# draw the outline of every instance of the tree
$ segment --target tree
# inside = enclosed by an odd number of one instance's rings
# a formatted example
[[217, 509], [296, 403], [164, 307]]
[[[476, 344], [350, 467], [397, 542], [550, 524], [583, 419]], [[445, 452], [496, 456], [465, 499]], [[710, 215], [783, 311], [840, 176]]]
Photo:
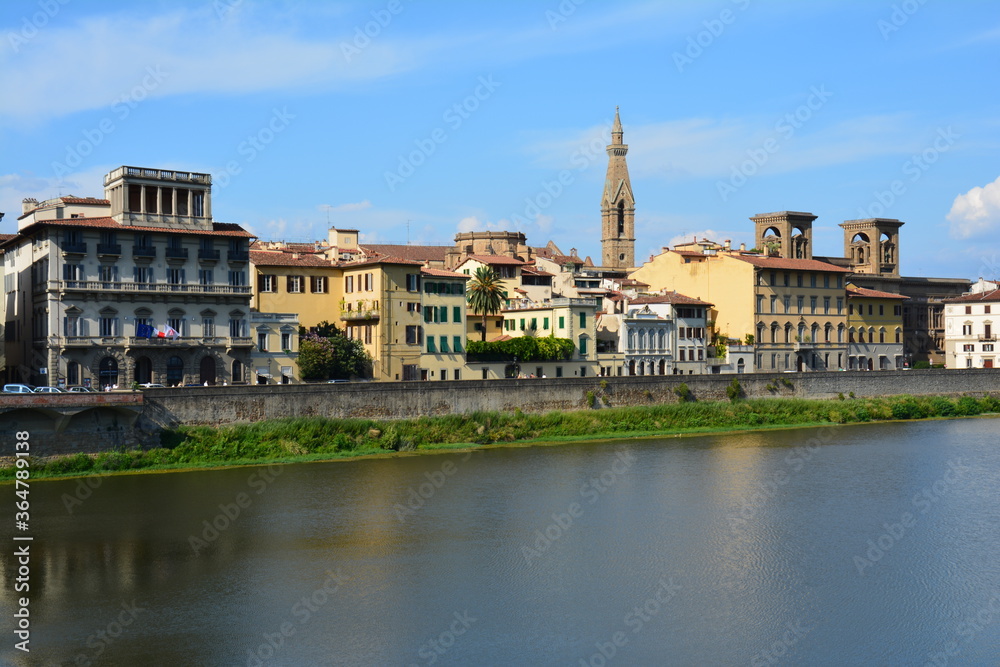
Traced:
[[300, 339], [298, 361], [300, 373], [303, 379], [310, 380], [345, 379], [351, 377], [369, 377], [372, 364], [372, 360], [360, 341], [347, 338], [335, 325], [325, 321], [316, 326], [316, 333], [307, 333], [304, 329], [300, 329]]
[[467, 300], [474, 313], [481, 314], [483, 319], [482, 328], [482, 341], [486, 341], [487, 329], [487, 316], [498, 313], [501, 309], [503, 301], [507, 298], [507, 293], [503, 286], [500, 277], [493, 268], [486, 266], [480, 266], [475, 272], [472, 278], [467, 285]]

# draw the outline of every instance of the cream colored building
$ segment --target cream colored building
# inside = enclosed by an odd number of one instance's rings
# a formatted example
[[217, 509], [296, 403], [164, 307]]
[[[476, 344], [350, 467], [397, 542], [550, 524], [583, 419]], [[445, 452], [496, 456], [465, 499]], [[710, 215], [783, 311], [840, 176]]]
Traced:
[[997, 317], [1000, 312], [1000, 290], [995, 289], [973, 292], [945, 301], [945, 332], [946, 368], [997, 368]]
[[[4, 267], [3, 319], [5, 323], [7, 379], [31, 384], [117, 386], [151, 382], [173, 385], [247, 382], [253, 344], [249, 331], [250, 297], [248, 251], [251, 234], [237, 225], [214, 222], [211, 212], [211, 176], [207, 174], [124, 166], [105, 175], [105, 199], [63, 197], [43, 202], [25, 200], [17, 235], [2, 243]], [[177, 332], [167, 337], [140, 336], [147, 326]]]
[[255, 345], [252, 355], [253, 376], [255, 384], [290, 384], [302, 382], [298, 367], [299, 335], [299, 322], [296, 314], [252, 311], [250, 317], [250, 325]]

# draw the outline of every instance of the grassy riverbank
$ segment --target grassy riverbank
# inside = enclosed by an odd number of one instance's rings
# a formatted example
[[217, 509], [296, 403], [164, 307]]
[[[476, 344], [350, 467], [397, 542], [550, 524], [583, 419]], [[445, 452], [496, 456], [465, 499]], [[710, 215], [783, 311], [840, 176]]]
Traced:
[[[535, 414], [513, 413], [479, 413], [391, 420], [305, 418], [276, 420], [222, 427], [186, 427], [163, 433], [163, 446], [157, 449], [107, 452], [94, 456], [82, 454], [32, 463], [32, 478], [178, 468], [197, 468], [275, 462], [319, 460], [499, 443], [558, 441], [713, 432], [781, 427], [966, 416], [1000, 412], [1000, 397], [962, 398], [896, 396], [875, 398], [830, 400], [779, 399], [740, 400], [733, 402], [696, 402]], [[14, 478], [14, 467], [0, 468], [0, 481]]]

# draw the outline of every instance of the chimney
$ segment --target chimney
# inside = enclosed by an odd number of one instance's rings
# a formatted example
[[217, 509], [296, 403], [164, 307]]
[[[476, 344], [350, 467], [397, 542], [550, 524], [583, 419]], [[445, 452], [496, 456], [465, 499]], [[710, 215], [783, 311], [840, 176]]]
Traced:
[[731, 250], [731, 240], [727, 238], [724, 242], [724, 250], [729, 251]]
[[739, 249], [741, 251], [745, 251], [746, 249], [746, 245], [745, 243], [741, 243]]
[[33, 198], [26, 198], [22, 200], [22, 214], [27, 214], [32, 210], [38, 207], [38, 203], [37, 199]]
[[764, 257], [769, 257], [771, 251], [770, 247], [766, 243], [763, 248], [763, 253]]

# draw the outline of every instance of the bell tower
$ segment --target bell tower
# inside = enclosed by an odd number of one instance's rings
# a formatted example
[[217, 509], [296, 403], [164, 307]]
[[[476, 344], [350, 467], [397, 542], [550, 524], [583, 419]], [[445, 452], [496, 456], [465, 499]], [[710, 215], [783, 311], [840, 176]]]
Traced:
[[611, 134], [613, 142], [606, 148], [609, 158], [608, 167], [601, 205], [602, 217], [602, 266], [610, 268], [632, 268], [634, 264], [634, 247], [635, 243], [634, 222], [634, 209], [635, 205], [625, 157], [629, 146], [622, 143], [623, 133], [617, 106]]
[[790, 259], [812, 259], [812, 225], [817, 216], [807, 212], [783, 211], [779, 212], [758, 214], [750, 218], [755, 224], [755, 247], [769, 255]]
[[844, 230], [844, 254], [849, 259], [851, 270], [856, 273], [879, 275], [899, 278], [899, 229], [904, 223], [896, 219], [871, 218], [846, 221], [839, 226]]

